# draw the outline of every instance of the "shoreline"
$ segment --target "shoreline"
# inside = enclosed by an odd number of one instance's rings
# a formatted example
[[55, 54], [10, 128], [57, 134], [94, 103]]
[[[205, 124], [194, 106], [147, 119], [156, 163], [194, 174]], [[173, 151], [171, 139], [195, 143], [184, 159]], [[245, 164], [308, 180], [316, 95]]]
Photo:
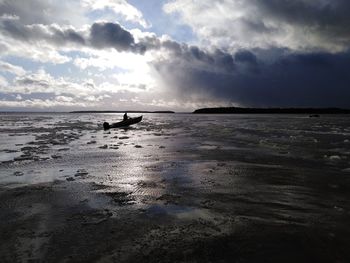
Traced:
[[220, 107], [216, 108], [204, 108], [198, 109], [193, 112], [195, 114], [350, 114], [350, 109], [332, 108], [251, 108], [229, 107]]

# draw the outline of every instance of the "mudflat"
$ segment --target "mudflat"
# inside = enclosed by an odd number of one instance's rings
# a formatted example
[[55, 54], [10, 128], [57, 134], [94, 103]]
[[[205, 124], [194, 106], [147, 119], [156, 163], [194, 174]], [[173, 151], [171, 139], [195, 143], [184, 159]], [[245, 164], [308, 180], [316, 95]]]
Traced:
[[252, 262], [348, 262], [350, 258], [348, 247], [350, 240], [349, 210], [350, 206], [350, 124], [345, 116], [325, 116], [315, 119], [291, 115], [274, 116], [264, 115], [225, 116], [180, 114], [145, 114], [143, 121], [130, 129], [103, 131], [101, 124], [106, 120], [112, 121], [122, 117], [117, 114], [78, 114], [1, 114], [0, 139], [1, 144], [0, 185], [0, 254], [2, 262]]

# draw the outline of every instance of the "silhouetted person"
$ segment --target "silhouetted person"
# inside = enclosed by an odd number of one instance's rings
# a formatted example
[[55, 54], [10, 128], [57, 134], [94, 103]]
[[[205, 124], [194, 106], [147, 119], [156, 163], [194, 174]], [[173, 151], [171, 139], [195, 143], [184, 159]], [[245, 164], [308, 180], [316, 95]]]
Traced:
[[123, 119], [124, 121], [128, 119], [127, 113], [125, 113], [123, 117]]

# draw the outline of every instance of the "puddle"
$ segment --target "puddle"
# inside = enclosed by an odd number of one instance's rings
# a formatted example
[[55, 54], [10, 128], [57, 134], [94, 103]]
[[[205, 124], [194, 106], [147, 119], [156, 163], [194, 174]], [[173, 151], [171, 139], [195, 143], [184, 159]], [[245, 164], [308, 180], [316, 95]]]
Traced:
[[219, 146], [215, 145], [202, 145], [198, 147], [198, 149], [209, 150], [215, 150], [219, 148]]
[[210, 213], [208, 209], [202, 209], [194, 207], [183, 206], [175, 205], [154, 205], [148, 208], [146, 213], [150, 216], [170, 216], [174, 217], [178, 219], [187, 220], [199, 219], [199, 218], [203, 219], [208, 220], [212, 219], [214, 217], [211, 212]]

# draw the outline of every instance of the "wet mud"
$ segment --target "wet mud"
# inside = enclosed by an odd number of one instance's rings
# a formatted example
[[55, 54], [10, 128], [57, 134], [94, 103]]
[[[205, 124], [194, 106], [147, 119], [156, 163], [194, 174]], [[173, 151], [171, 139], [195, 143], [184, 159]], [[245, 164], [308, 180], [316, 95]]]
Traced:
[[350, 153], [348, 120], [342, 116], [314, 119], [295, 117], [250, 116], [234, 117], [186, 115], [146, 115], [140, 124], [130, 129], [103, 131], [100, 125], [112, 115], [59, 114], [19, 115], [1, 115], [0, 138], [1, 142], [0, 187], [0, 250], [1, 262], [293, 262], [348, 262], [350, 258], [348, 247], [350, 243], [350, 172]]

